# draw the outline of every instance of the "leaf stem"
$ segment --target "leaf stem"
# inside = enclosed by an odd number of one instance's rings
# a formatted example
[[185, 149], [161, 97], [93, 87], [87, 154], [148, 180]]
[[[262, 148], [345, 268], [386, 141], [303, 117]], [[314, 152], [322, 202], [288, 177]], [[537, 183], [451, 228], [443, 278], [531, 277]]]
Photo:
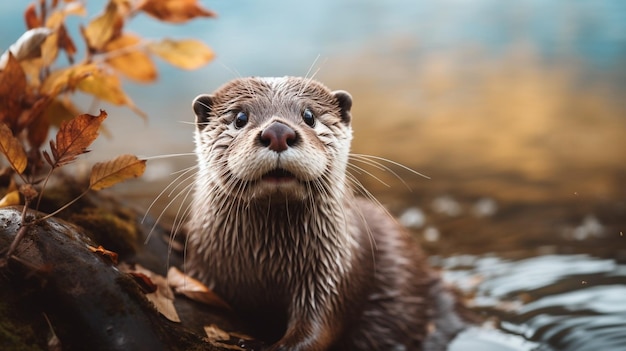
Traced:
[[87, 194], [91, 189], [91, 187], [89, 187], [82, 193], [72, 200], [61, 207], [55, 211], [44, 216], [36, 219], [36, 222], [40, 222], [52, 217], [61, 212], [67, 208]]
[[26, 223], [26, 216], [28, 209], [29, 204], [29, 200], [26, 199], [22, 210], [21, 219], [21, 224], [20, 228], [16, 234], [5, 256], [7, 260], [11, 257], [13, 253], [27, 232], [28, 227], [30, 227], [33, 223]]

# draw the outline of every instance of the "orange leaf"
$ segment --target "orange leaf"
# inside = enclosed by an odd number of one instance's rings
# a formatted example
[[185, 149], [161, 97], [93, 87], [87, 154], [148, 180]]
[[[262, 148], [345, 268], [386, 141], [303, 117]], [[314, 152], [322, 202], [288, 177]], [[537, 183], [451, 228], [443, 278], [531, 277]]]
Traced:
[[168, 271], [167, 276], [167, 280], [170, 286], [175, 289], [176, 292], [184, 295], [193, 300], [215, 307], [230, 309], [229, 305], [215, 293], [199, 281], [183, 273], [175, 267], [171, 267]]
[[13, 54], [9, 52], [6, 67], [0, 73], [0, 122], [6, 123], [9, 127], [14, 128], [18, 118], [22, 111], [21, 100], [26, 88], [26, 76], [19, 62], [14, 58]]
[[88, 249], [92, 252], [98, 254], [106, 261], [114, 265], [118, 263], [118, 254], [115, 252], [108, 250], [107, 250], [102, 246], [95, 247], [90, 245], [88, 245]]
[[147, 46], [149, 50], [174, 66], [185, 69], [195, 69], [211, 61], [214, 57], [213, 51], [203, 43], [197, 40], [190, 39], [177, 41], [168, 39], [165, 39], [161, 41], [151, 43]]
[[0, 123], [0, 150], [4, 155], [15, 171], [20, 174], [24, 171], [27, 165], [27, 157], [23, 147], [19, 140], [14, 136], [10, 128], [5, 123]]
[[111, 66], [129, 78], [141, 82], [151, 82], [155, 80], [157, 76], [157, 70], [154, 64], [150, 58], [138, 45], [141, 41], [139, 37], [129, 34], [124, 35], [108, 43], [104, 48], [110, 57], [105, 61]]
[[118, 4], [114, 1], [110, 1], [108, 4], [104, 13], [92, 20], [82, 32], [90, 49], [97, 51], [100, 51], [106, 44], [120, 35], [123, 25], [123, 19], [118, 10]]
[[71, 120], [62, 124], [56, 136], [56, 143], [51, 140], [50, 143], [52, 153], [55, 162], [50, 166], [57, 167], [72, 162], [81, 154], [88, 152], [87, 147], [98, 137], [100, 125], [107, 116], [106, 112], [101, 110], [99, 116], [94, 116], [87, 114], [82, 114]]
[[105, 162], [100, 162], [95, 164], [92, 169], [90, 179], [90, 188], [93, 190], [100, 190], [114, 185], [127, 179], [139, 177], [144, 173], [146, 166], [146, 160], [139, 160], [135, 155], [121, 155], [113, 160]]
[[215, 13], [209, 10], [203, 8], [198, 4], [197, 0], [146, 0], [137, 8], [156, 18], [167, 22], [180, 23], [199, 17], [216, 17]]

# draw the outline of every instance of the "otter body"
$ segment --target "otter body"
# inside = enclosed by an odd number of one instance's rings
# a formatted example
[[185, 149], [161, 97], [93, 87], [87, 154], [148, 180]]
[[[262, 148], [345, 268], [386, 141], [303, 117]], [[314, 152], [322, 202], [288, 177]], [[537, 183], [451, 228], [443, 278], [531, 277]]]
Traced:
[[267, 342], [270, 350], [423, 350], [428, 337], [427, 325], [432, 316], [432, 285], [436, 280], [427, 267], [419, 249], [410, 238], [380, 206], [354, 195], [346, 170], [351, 140], [351, 96], [343, 91], [331, 91], [320, 83], [309, 79], [287, 77], [283, 78], [243, 78], [227, 83], [211, 95], [201, 95], [192, 102], [197, 122], [195, 137], [199, 169], [195, 183], [195, 191], [189, 225], [188, 260], [191, 274], [204, 282], [228, 302], [248, 325], [255, 336]]

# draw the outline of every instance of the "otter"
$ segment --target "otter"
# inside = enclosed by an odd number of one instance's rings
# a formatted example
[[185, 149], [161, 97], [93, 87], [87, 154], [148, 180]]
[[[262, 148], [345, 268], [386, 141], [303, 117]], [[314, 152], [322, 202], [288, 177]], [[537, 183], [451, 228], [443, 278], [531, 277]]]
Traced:
[[423, 253], [407, 232], [377, 203], [355, 194], [354, 181], [347, 172], [352, 133], [351, 124], [352, 96], [344, 91], [333, 91], [315, 80], [295, 77], [234, 79], [211, 94], [197, 96], [192, 105], [196, 119], [195, 138], [198, 169], [188, 225], [188, 271], [229, 303], [250, 328], [252, 334], [269, 344], [268, 350], [421, 350], [432, 344], [432, 321], [436, 306], [433, 289], [439, 280], [426, 263]]

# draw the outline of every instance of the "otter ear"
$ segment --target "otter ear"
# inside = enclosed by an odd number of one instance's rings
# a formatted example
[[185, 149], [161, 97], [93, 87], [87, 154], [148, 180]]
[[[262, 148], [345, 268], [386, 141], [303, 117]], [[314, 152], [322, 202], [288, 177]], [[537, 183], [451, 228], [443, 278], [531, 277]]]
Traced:
[[213, 101], [213, 96], [204, 94], [198, 96], [193, 100], [192, 107], [194, 111], [196, 118], [196, 122], [197, 128], [202, 129], [206, 126], [206, 124], [209, 120], [209, 116], [212, 109]]
[[352, 104], [352, 99], [351, 95], [347, 92], [342, 90], [338, 90], [338, 91], [331, 92], [336, 99], [340, 109], [341, 119], [344, 124], [349, 125], [351, 121], [351, 112], [350, 112]]

